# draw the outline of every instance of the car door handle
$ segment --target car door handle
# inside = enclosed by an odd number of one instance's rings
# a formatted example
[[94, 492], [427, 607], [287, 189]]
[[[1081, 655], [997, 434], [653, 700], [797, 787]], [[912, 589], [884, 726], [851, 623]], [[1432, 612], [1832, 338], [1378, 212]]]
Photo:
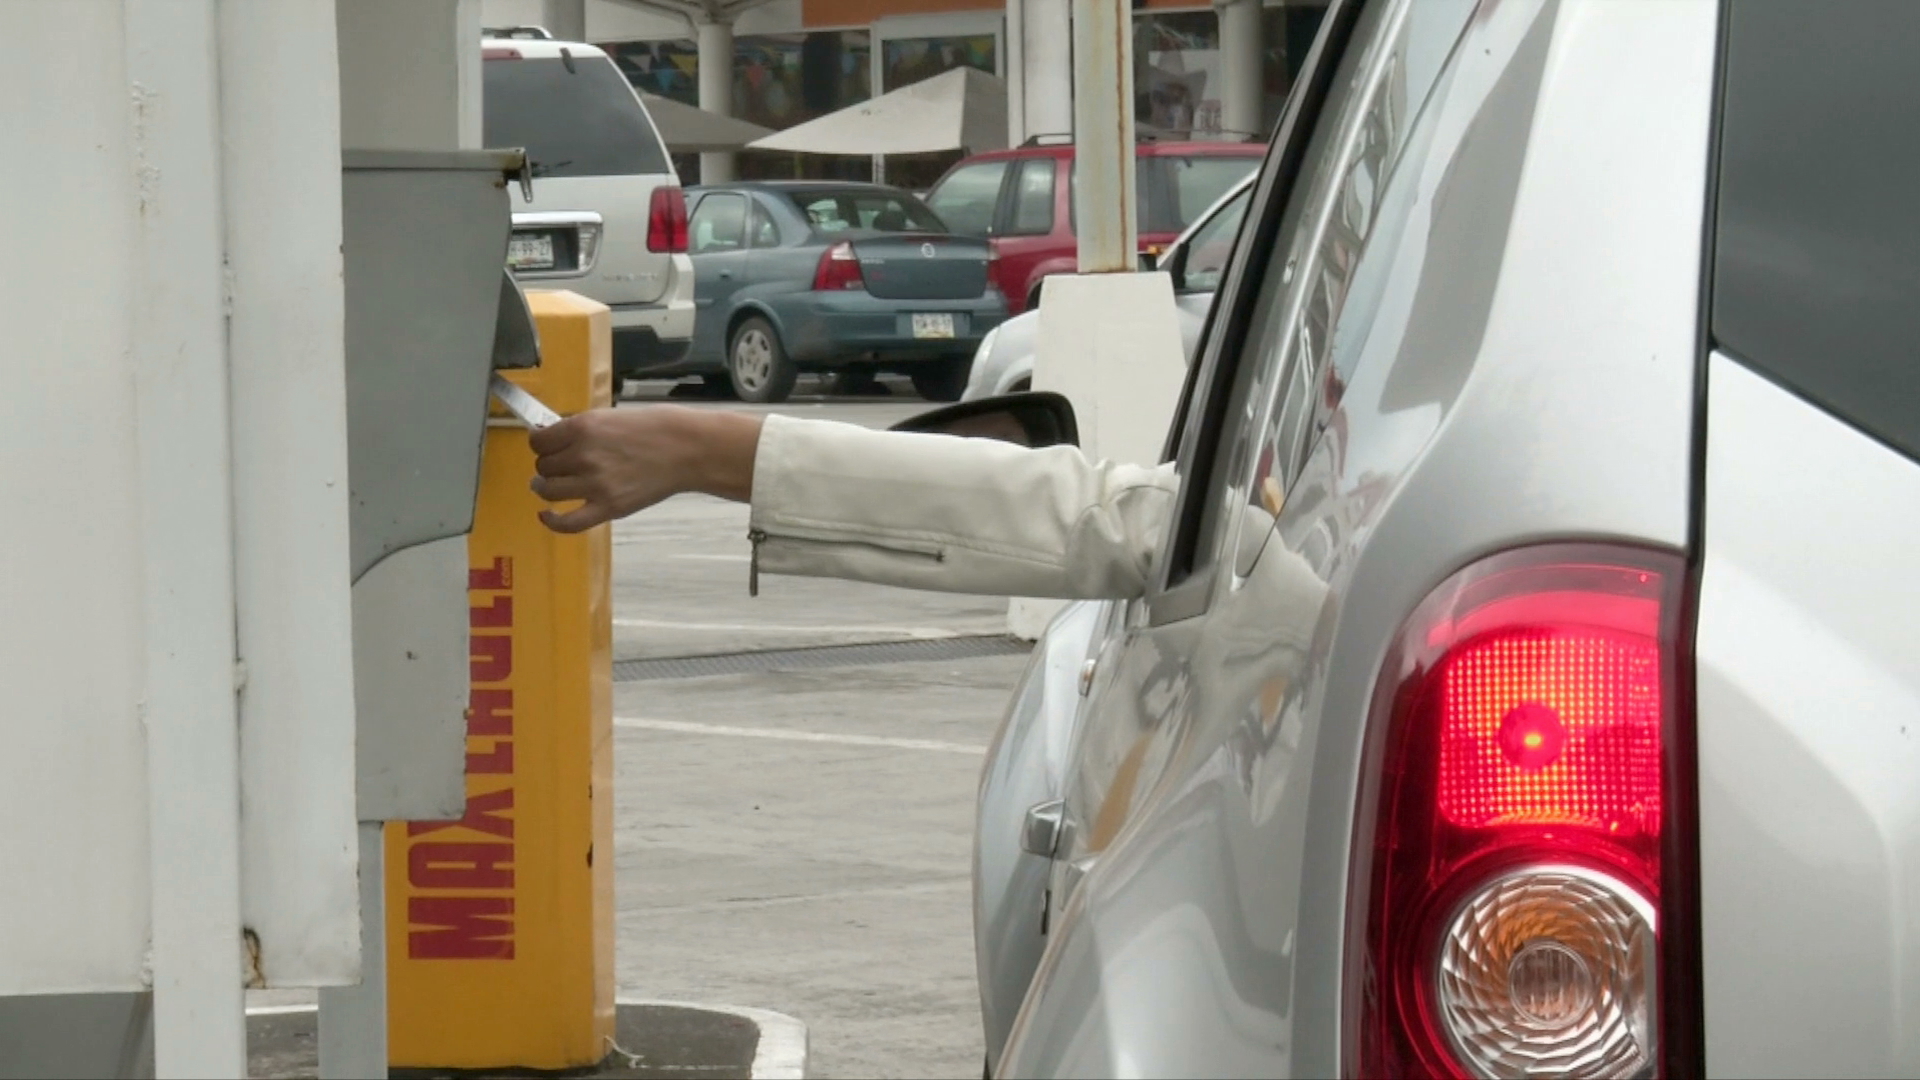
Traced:
[[731, 271], [727, 270], [720, 270], [718, 273], [718, 277], [722, 279], [731, 279], [733, 275]]
[[1054, 799], [1031, 806], [1026, 813], [1022, 830], [1021, 841], [1022, 849], [1031, 854], [1050, 859], [1054, 856], [1059, 842], [1064, 815], [1064, 800]]

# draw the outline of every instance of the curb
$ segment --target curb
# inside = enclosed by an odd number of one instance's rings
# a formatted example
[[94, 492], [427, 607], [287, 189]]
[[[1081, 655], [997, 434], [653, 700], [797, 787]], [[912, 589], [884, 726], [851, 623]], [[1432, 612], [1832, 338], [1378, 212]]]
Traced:
[[630, 1006], [660, 1006], [701, 1010], [735, 1015], [755, 1023], [760, 1034], [750, 1075], [755, 1080], [804, 1080], [810, 1052], [809, 1030], [804, 1022], [785, 1014], [759, 1008], [618, 996], [615, 1005]]
[[[647, 998], [616, 995], [616, 1006], [656, 1006], [704, 1011], [735, 1016], [753, 1022], [759, 1033], [750, 1075], [753, 1080], [805, 1080], [810, 1053], [810, 1034], [805, 1023], [789, 1015], [770, 1010], [743, 1006], [721, 1005]], [[298, 1004], [254, 1006], [245, 1010], [248, 1017], [317, 1013], [317, 1003]]]

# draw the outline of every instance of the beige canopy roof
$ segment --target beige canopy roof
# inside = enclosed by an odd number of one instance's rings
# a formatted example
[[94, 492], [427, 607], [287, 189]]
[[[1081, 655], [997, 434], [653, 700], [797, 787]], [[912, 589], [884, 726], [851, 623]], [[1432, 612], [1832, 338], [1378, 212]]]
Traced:
[[958, 149], [977, 152], [1007, 147], [1007, 98], [1004, 80], [971, 67], [958, 68], [751, 142], [750, 149], [826, 154], [862, 155], [926, 153]]
[[678, 101], [642, 92], [640, 96], [670, 152], [681, 153], [731, 151], [741, 149], [757, 139], [772, 134], [771, 129], [746, 121], [690, 106]]

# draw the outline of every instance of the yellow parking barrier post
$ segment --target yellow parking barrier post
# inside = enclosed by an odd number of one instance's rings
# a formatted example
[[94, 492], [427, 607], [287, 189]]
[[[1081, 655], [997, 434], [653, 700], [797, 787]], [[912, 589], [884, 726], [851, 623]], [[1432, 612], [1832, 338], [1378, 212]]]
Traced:
[[[535, 469], [526, 431], [495, 403], [486, 438], [477, 509], [469, 543], [470, 649], [466, 811], [460, 821], [393, 823], [386, 832], [390, 1058], [395, 1067], [444, 1069], [517, 1068], [551, 1070], [589, 1068], [607, 1056], [614, 1032], [610, 537], [605, 527], [575, 537], [552, 534], [536, 518], [542, 504], [528, 488]], [[541, 366], [508, 375], [564, 416], [611, 401], [610, 310], [575, 293], [527, 293], [541, 343]]]

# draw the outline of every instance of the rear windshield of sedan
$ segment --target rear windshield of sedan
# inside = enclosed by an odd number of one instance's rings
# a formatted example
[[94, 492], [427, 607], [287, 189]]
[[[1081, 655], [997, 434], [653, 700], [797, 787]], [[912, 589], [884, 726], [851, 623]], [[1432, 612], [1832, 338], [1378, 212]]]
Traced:
[[625, 78], [611, 62], [599, 56], [576, 56], [571, 73], [562, 59], [489, 59], [484, 61], [483, 124], [485, 146], [498, 148], [525, 147], [535, 176], [584, 177], [670, 173], [669, 162], [650, 121]]
[[809, 222], [815, 231], [824, 234], [856, 230], [890, 232], [947, 232], [946, 226], [922, 202], [905, 193], [821, 189], [788, 192], [787, 197]]

